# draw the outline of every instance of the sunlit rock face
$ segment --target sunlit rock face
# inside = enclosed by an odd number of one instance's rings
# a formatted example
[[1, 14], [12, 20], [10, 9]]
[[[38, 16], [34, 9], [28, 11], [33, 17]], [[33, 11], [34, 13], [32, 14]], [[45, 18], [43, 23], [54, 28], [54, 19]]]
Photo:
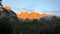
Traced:
[[0, 8], [0, 13], [2, 10], [2, 8]]
[[24, 19], [29, 18], [29, 13], [27, 12], [22, 12], [19, 14], [19, 18]]
[[36, 19], [40, 18], [40, 14], [35, 12], [31, 12], [29, 16], [30, 16], [30, 19]]
[[49, 16], [56, 16], [56, 14], [49, 14]]
[[3, 7], [7, 10], [11, 10], [12, 9], [8, 6]]
[[32, 19], [37, 19], [42, 18], [48, 16], [57, 16], [54, 14], [42, 14], [34, 12], [29, 13], [27, 12], [22, 12], [19, 14], [17, 14], [17, 17], [23, 19], [27, 19], [25, 18]]

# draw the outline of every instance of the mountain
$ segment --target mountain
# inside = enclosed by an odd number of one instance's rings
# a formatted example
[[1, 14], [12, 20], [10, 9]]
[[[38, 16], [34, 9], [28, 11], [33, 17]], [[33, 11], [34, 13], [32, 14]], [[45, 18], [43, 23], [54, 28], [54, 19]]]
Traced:
[[16, 13], [15, 13], [11, 10], [9, 6], [5, 6], [7, 7], [2, 8], [1, 7], [2, 11], [0, 11], [0, 15], [1, 17], [6, 19], [13, 18], [14, 20], [14, 17], [17, 18]]
[[[19, 22], [20, 23], [19, 19], [17, 17], [16, 13], [12, 10], [11, 10], [9, 6], [8, 6], [1, 8], [0, 6], [0, 33], [1, 31], [5, 34], [10, 34], [17, 32], [15, 30], [17, 29], [15, 28], [19, 25], [17, 23]], [[13, 32], [12, 33], [12, 31], [13, 31]], [[7, 32], [8, 32], [9, 33], [7, 33]]]
[[49, 16], [57, 16], [54, 14], [42, 14], [34, 12], [29, 13], [27, 12], [22, 12], [19, 14], [17, 14], [17, 17], [20, 19], [28, 19], [26, 18], [31, 19], [37, 19]]

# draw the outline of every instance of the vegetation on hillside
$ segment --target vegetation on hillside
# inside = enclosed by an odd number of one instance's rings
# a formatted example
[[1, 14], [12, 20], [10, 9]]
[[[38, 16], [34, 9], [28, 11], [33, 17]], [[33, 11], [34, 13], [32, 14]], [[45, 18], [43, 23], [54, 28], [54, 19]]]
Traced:
[[[60, 34], [60, 18], [56, 16], [51, 17], [53, 16], [49, 16], [37, 19], [27, 19], [29, 18], [23, 19], [19, 19], [16, 14], [17, 13], [15, 13], [9, 8], [2, 8], [2, 10], [0, 12], [0, 34]], [[0, 9], [1, 9], [1, 8], [0, 7]]]

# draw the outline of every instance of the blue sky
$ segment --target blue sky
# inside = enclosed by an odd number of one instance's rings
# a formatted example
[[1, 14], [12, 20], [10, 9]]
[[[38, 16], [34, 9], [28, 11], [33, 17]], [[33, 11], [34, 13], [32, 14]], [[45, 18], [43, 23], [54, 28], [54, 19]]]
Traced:
[[59, 12], [60, 14], [60, 0], [3, 0], [2, 4], [5, 6], [9, 6], [14, 10], [15, 10], [16, 13], [20, 13], [18, 12], [23, 11], [33, 12], [33, 11], [41, 13], [53, 13], [59, 15], [60, 15]]

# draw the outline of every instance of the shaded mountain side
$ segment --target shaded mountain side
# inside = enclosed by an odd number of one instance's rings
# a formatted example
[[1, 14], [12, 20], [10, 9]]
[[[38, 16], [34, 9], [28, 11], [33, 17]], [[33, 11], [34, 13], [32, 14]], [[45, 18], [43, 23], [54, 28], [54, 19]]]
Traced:
[[[60, 34], [60, 18], [59, 18], [55, 16], [54, 16], [50, 19], [52, 20], [48, 20], [47, 18], [47, 20], [44, 18], [38, 19], [40, 20], [35, 19], [31, 20], [27, 19], [24, 19], [26, 20], [22, 22], [19, 27], [21, 28], [19, 28], [17, 33], [20, 34], [48, 34], [46, 33], [51, 34]], [[50, 17], [49, 16], [49, 18], [50, 18]]]
[[0, 10], [0, 14], [1, 18], [0, 19], [7, 19], [8, 20], [12, 18], [12, 19], [16, 19], [17, 20], [18, 19], [16, 15], [16, 13], [15, 13], [11, 10], [6, 10], [4, 7], [1, 12]]
[[3, 31], [3, 34], [10, 34], [15, 33], [15, 31], [17, 27], [19, 24], [16, 23], [20, 22], [16, 15], [16, 13], [15, 13], [11, 10], [6, 10], [6, 8], [2, 8], [1, 7], [2, 11], [0, 11], [0, 34], [2, 34]]

